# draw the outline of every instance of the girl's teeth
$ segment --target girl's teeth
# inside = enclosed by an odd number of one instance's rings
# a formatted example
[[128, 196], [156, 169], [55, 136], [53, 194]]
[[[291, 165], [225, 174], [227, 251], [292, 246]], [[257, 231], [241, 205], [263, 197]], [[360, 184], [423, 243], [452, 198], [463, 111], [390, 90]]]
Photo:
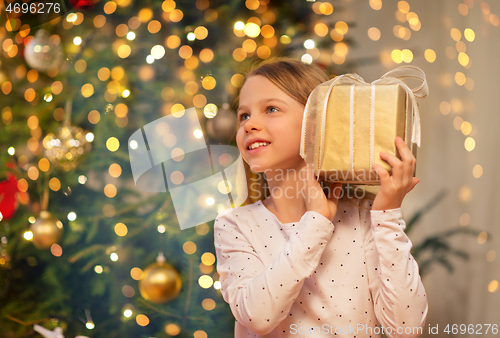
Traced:
[[250, 150], [255, 149], [261, 146], [265, 146], [269, 144], [266, 142], [256, 142], [249, 146], [249, 148]]

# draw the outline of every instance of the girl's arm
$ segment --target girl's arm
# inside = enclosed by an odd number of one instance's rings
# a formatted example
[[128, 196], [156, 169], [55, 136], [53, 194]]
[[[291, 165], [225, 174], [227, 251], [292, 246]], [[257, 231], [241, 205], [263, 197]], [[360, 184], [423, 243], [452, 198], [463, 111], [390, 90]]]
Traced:
[[410, 252], [412, 244], [404, 231], [406, 224], [402, 218], [401, 207], [402, 202], [407, 193], [413, 189], [420, 180], [414, 176], [416, 160], [409, 148], [400, 137], [396, 137], [395, 144], [402, 159], [398, 159], [395, 155], [381, 152], [380, 157], [392, 167], [392, 175], [381, 166], [377, 164], [372, 165], [381, 179], [381, 187], [375, 198], [370, 213], [366, 213], [362, 224], [366, 223], [371, 226], [365, 226], [365, 253], [367, 258], [369, 283], [375, 308], [375, 313], [379, 322], [384, 326], [391, 328], [391, 332], [384, 330], [389, 337], [417, 337], [422, 333], [427, 313], [428, 307], [425, 291], [418, 272], [418, 266]]
[[269, 333], [282, 321], [289, 315], [289, 311], [303, 285], [305, 278], [310, 277], [319, 262], [324, 249], [333, 234], [334, 226], [327, 218], [314, 211], [308, 211], [303, 216], [298, 225], [298, 230], [291, 234], [283, 249], [268, 266], [264, 264], [250, 242], [243, 234], [231, 213], [226, 213], [218, 217], [214, 224], [215, 247], [217, 256], [217, 269], [220, 275], [221, 291], [224, 299], [229, 305], [236, 320], [254, 332], [261, 335]]
[[420, 279], [418, 265], [410, 253], [412, 244], [404, 231], [406, 225], [402, 217], [401, 208], [386, 210], [373, 210], [363, 213], [361, 224], [367, 223], [371, 226], [365, 226], [364, 243], [368, 273], [369, 285], [372, 295], [376, 316], [380, 324], [385, 327], [384, 331], [388, 337], [417, 337], [422, 333], [428, 309], [428, 305], [424, 287]]

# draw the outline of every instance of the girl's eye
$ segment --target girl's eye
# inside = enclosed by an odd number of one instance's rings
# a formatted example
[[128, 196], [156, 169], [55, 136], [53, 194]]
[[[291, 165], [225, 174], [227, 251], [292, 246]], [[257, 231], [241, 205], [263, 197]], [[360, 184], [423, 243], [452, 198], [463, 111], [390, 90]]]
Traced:
[[[277, 111], [279, 110], [275, 107], [271, 106], [267, 108], [267, 110], [268, 112], [273, 109], [276, 111]], [[272, 110], [271, 112], [273, 112]]]
[[249, 115], [246, 113], [242, 113], [241, 115], [240, 113], [239, 120], [239, 121], [243, 121], [249, 118]]

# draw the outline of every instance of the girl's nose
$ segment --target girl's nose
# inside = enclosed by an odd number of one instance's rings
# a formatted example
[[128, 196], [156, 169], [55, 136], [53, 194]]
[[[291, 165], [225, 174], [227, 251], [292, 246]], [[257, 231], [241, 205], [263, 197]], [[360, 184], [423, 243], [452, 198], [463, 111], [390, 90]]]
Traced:
[[252, 115], [245, 124], [245, 132], [248, 133], [252, 131], [258, 131], [262, 129], [262, 123], [256, 115], [255, 117], [256, 114]]

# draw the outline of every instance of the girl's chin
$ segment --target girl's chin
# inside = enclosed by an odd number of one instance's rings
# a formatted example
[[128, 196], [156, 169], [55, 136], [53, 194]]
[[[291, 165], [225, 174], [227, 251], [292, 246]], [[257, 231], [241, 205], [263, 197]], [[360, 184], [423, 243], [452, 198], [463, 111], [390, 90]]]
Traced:
[[249, 164], [250, 169], [254, 172], [259, 173], [265, 172], [268, 168], [264, 166], [257, 164]]

